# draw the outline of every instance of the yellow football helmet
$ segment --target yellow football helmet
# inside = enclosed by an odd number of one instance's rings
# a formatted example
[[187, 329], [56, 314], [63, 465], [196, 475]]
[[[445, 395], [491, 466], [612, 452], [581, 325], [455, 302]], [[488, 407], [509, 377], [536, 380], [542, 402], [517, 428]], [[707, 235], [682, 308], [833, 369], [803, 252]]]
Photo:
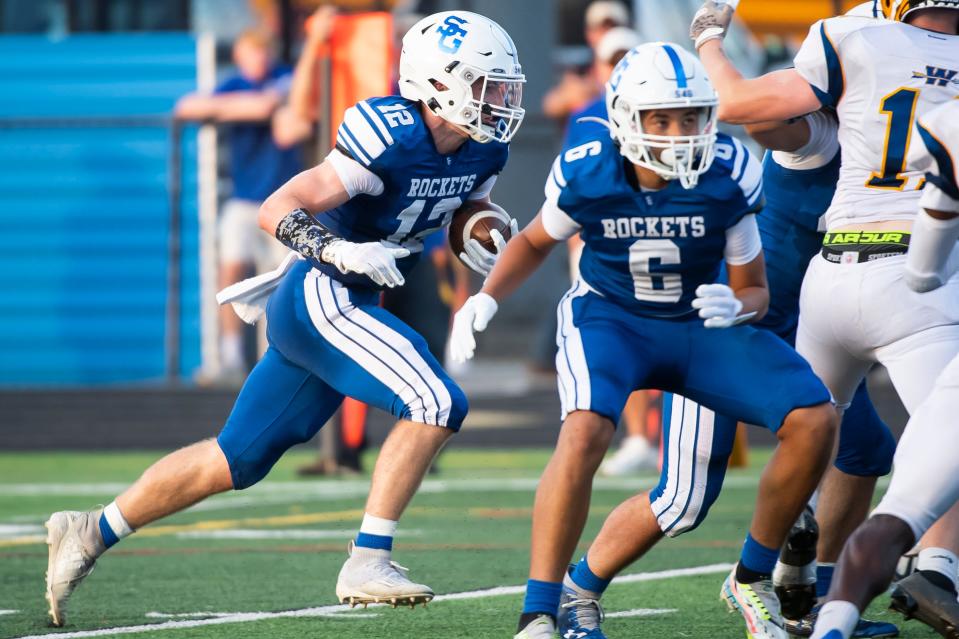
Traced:
[[959, 0], [876, 0], [885, 18], [891, 20], [900, 21], [904, 21], [907, 16], [914, 11], [922, 9], [939, 8], [952, 9], [959, 10]]

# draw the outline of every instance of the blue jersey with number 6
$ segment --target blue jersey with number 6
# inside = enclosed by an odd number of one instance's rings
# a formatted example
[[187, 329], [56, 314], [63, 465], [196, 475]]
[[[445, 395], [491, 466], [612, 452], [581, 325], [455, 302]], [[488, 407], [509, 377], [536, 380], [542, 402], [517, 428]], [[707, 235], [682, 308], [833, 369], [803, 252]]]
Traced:
[[646, 191], [637, 184], [631, 163], [625, 160], [613, 140], [601, 132], [563, 152], [555, 161], [546, 186], [547, 206], [555, 206], [580, 227], [585, 246], [580, 263], [581, 278], [595, 290], [638, 315], [663, 318], [684, 317], [694, 312], [691, 306], [698, 285], [716, 282], [724, 259], [726, 231], [746, 215], [760, 211], [763, 203], [761, 166], [738, 140], [720, 134], [716, 147], [716, 159], [694, 188], [686, 190], [675, 180], [659, 191]]
[[[353, 242], [381, 241], [410, 248], [411, 256], [398, 261], [399, 268], [406, 275], [422, 254], [422, 239], [448, 224], [454, 212], [479, 188], [504, 169], [508, 155], [508, 145], [496, 142], [482, 144], [469, 139], [453, 153], [444, 155], [437, 151], [432, 136], [421, 115], [419, 103], [395, 96], [364, 99], [345, 112], [343, 122], [337, 131], [336, 148], [359, 163], [382, 180], [384, 187], [379, 195], [359, 194], [340, 206], [318, 215], [318, 220], [340, 237]], [[344, 275], [331, 265], [314, 265], [330, 277], [351, 286], [376, 287], [367, 277], [353, 273]]]

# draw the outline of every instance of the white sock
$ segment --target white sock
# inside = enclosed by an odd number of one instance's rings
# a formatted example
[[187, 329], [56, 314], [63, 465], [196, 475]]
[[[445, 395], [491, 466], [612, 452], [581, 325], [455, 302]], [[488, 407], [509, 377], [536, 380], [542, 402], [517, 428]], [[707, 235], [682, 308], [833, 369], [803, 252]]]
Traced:
[[398, 521], [373, 516], [365, 512], [359, 532], [363, 533], [389, 537], [394, 537], [398, 525]]
[[945, 576], [950, 580], [955, 588], [957, 581], [957, 570], [959, 570], [959, 559], [955, 553], [943, 548], [923, 548], [919, 553], [916, 568], [918, 570], [932, 570]]
[[823, 605], [819, 612], [811, 639], [822, 639], [833, 631], [838, 631], [844, 639], [849, 639], [860, 619], [860, 613], [854, 604], [846, 601], [834, 600]]
[[640, 448], [645, 451], [650, 449], [651, 445], [645, 437], [641, 435], [629, 435], [622, 440], [621, 448], [625, 448], [627, 445], [633, 447]]
[[220, 347], [220, 359], [224, 368], [229, 369], [241, 369], [245, 367], [245, 361], [243, 349], [243, 341], [242, 334], [225, 334], [221, 336]]
[[[105, 546], [109, 547], [134, 532], [120, 511], [115, 500], [108, 505], [102, 510], [100, 526], [101, 532]], [[116, 539], [108, 538], [111, 530]], [[108, 529], [104, 532], [104, 523]]]
[[364, 548], [369, 548], [382, 551], [391, 552], [394, 536], [399, 522], [378, 517], [365, 513], [359, 533], [354, 542], [355, 547]]

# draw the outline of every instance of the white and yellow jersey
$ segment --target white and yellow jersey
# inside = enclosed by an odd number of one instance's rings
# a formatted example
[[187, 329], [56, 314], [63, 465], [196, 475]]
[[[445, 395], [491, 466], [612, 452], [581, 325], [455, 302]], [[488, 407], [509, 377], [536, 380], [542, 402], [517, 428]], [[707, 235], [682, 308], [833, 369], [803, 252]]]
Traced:
[[919, 136], [910, 153], [911, 162], [914, 155], [918, 156], [915, 161], [926, 170], [926, 183], [920, 204], [924, 209], [959, 213], [959, 97], [938, 107], [918, 119], [916, 128]]
[[836, 108], [839, 119], [839, 141], [842, 148], [842, 166], [835, 196], [825, 217], [828, 230], [871, 222], [912, 219], [916, 213], [924, 178], [919, 156], [909, 153], [915, 130], [915, 120], [939, 105], [959, 95], [959, 36], [935, 33], [900, 22], [841, 16], [814, 23], [795, 61], [796, 70], [811, 86], [823, 105]]

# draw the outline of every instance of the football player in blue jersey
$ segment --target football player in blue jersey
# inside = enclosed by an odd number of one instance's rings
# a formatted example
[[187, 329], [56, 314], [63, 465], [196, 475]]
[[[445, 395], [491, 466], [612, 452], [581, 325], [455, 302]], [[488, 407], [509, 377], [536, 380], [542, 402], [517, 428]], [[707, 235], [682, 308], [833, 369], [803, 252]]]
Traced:
[[[742, 606], [750, 637], [785, 637], [770, 576], [781, 545], [828, 464], [837, 418], [827, 391], [802, 358], [779, 338], [745, 324], [764, 313], [769, 299], [755, 214], [762, 206], [761, 168], [739, 141], [715, 133], [717, 98], [699, 61], [676, 44], [654, 43], [634, 48], [617, 67], [606, 89], [610, 134], [599, 134], [564, 151], [554, 164], [546, 186], [546, 201], [537, 217], [509, 246], [478, 294], [470, 298], [454, 319], [451, 352], [462, 359], [473, 355], [475, 331], [484, 329], [497, 310], [497, 301], [515, 290], [556, 244], [579, 232], [585, 242], [580, 278], [560, 303], [557, 364], [564, 422], [555, 451], [539, 484], [534, 508], [530, 575], [517, 638], [549, 638], [558, 626], [562, 636], [602, 639], [600, 596], [614, 575], [648, 551], [664, 534], [674, 536], [696, 527], [718, 494], [735, 433], [735, 419], [764, 426], [775, 432], [781, 443], [762, 477], [756, 511], [739, 563], [727, 581]], [[700, 458], [711, 460], [694, 493], [656, 509], [648, 492], [625, 501], [609, 517], [586, 556], [571, 571], [566, 569], [587, 518], [592, 478], [608, 446], [626, 398], [636, 388], [655, 388], [680, 393], [732, 418], [724, 422], [707, 420], [676, 435], [688, 443], [681, 450], [667, 447], [663, 475], [670, 499], [676, 495], [679, 477], [691, 472]], [[728, 284], [717, 283], [723, 262], [728, 270]]]
[[[486, 199], [507, 159], [509, 143], [525, 115], [520, 103], [524, 79], [512, 39], [500, 26], [483, 16], [459, 10], [430, 15], [415, 25], [404, 38], [400, 62], [400, 95], [364, 100], [347, 110], [334, 149], [320, 165], [296, 176], [266, 200], [260, 211], [260, 225], [294, 251], [272, 278], [252, 280], [226, 296], [250, 309], [273, 288], [267, 309], [270, 348], [248, 378], [219, 437], [176, 451], [151, 466], [138, 481], [102, 510], [55, 513], [47, 523], [50, 561], [47, 578], [47, 596], [54, 625], [63, 625], [66, 600], [79, 582], [90, 573], [98, 556], [134, 530], [221, 491], [246, 488], [260, 481], [289, 447], [311, 439], [347, 395], [392, 413], [399, 421], [384, 444], [375, 468], [363, 522], [336, 584], [337, 598], [348, 603], [382, 602], [413, 605], [433, 598], [430, 587], [412, 582], [390, 557], [397, 522], [441, 446], [460, 428], [467, 411], [467, 399], [429, 351], [423, 338], [377, 304], [381, 289], [404, 284], [404, 277], [421, 253], [423, 237], [442, 228], [466, 199]], [[474, 243], [463, 257], [480, 272], [487, 273], [499, 256]]]

